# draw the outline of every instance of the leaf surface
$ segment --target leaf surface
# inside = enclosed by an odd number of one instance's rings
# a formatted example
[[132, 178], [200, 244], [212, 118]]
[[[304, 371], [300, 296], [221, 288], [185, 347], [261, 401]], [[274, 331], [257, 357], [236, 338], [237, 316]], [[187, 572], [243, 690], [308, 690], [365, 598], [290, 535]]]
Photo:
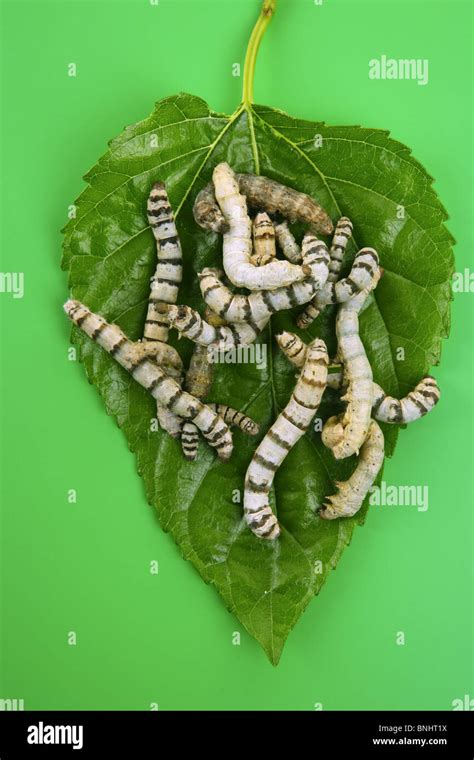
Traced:
[[[346, 272], [357, 249], [368, 244], [378, 250], [385, 273], [373, 298], [361, 317], [361, 334], [374, 371], [374, 379], [394, 396], [404, 396], [439, 359], [441, 339], [449, 333], [453, 240], [443, 224], [447, 215], [431, 186], [432, 179], [405, 146], [391, 139], [388, 132], [357, 127], [335, 127], [299, 120], [265, 106], [241, 107], [230, 117], [211, 111], [203, 100], [183, 93], [158, 102], [150, 117], [124, 130], [85, 177], [88, 185], [76, 202], [77, 214], [65, 227], [63, 267], [68, 270], [72, 296], [121, 326], [132, 339], [141, 338], [151, 277], [156, 263], [155, 243], [145, 215], [146, 201], [152, 182], [165, 180], [182, 242], [185, 274], [179, 300], [203, 311], [196, 273], [221, 261], [222, 239], [204, 231], [193, 222], [192, 207], [197, 192], [210, 180], [214, 166], [225, 159], [236, 171], [261, 173], [312, 195], [335, 219], [344, 213], [354, 221], [354, 236], [347, 250]], [[354, 459], [337, 463], [321, 443], [320, 434], [311, 430], [296, 446], [277, 473], [271, 498], [283, 531], [278, 542], [258, 541], [244, 525], [241, 505], [244, 477], [257, 441], [234, 431], [235, 451], [229, 464], [218, 463], [213, 452], [201, 442], [198, 462], [186, 463], [177, 442], [160, 431], [152, 432], [149, 421], [155, 416], [154, 400], [99, 347], [74, 328], [73, 335], [89, 379], [101, 393], [107, 412], [115, 416], [137, 461], [148, 501], [156, 507], [163, 530], [171, 532], [184, 557], [192, 562], [206, 582], [214, 584], [227, 606], [263, 647], [272, 664], [277, 664], [288, 634], [351, 540], [354, 527], [365, 519], [367, 504], [355, 518], [325, 522], [315, 515], [325, 496], [335, 491], [333, 481], [346, 479], [356, 464]], [[276, 315], [258, 341], [267, 345], [268, 363], [262, 370], [254, 364], [218, 365], [209, 398], [246, 411], [262, 425], [261, 438], [289, 397], [295, 382], [295, 371], [278, 351], [272, 334], [286, 328], [298, 332], [291, 312]], [[329, 307], [308, 330], [305, 339], [322, 336], [334, 353], [334, 311]], [[335, 395], [328, 391], [317, 415], [324, 419], [341, 409]], [[398, 429], [384, 425], [387, 456], [394, 452]], [[193, 346], [183, 338], [178, 347], [186, 362]]]

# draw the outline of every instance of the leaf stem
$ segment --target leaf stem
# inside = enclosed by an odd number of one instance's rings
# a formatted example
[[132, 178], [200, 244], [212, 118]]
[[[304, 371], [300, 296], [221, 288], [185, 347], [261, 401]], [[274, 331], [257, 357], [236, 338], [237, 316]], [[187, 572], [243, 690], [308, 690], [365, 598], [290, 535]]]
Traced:
[[275, 11], [277, 0], [263, 0], [262, 8], [249, 40], [244, 66], [243, 89], [243, 105], [247, 108], [254, 102], [253, 93], [253, 84], [256, 60], [260, 43]]

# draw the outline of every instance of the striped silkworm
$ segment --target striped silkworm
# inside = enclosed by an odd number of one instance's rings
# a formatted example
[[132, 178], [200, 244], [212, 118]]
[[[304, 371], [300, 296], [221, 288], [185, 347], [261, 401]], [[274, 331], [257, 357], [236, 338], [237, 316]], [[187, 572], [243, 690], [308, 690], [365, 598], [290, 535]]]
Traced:
[[251, 222], [248, 214], [245, 196], [240, 194], [235, 174], [227, 163], [220, 163], [214, 168], [213, 177], [216, 198], [229, 227], [228, 231], [223, 234], [223, 267], [227, 276], [233, 285], [251, 290], [270, 289], [289, 285], [298, 281], [302, 281], [309, 272], [305, 270], [304, 266], [295, 265], [286, 260], [275, 260], [263, 266], [256, 267], [251, 263], [252, 245]]
[[267, 213], [263, 212], [256, 215], [252, 225], [252, 231], [254, 248], [254, 252], [250, 257], [250, 262], [255, 266], [263, 266], [271, 262], [276, 256], [276, 252], [275, 231], [273, 223]]
[[320, 517], [327, 520], [336, 519], [340, 517], [350, 517], [357, 513], [361, 507], [382, 466], [384, 457], [384, 436], [377, 422], [371, 420], [365, 440], [361, 447], [359, 457], [356, 468], [347, 481], [336, 483], [337, 493], [326, 498], [319, 512]]
[[307, 233], [304, 238], [302, 246], [303, 262], [310, 272], [304, 283], [295, 283], [289, 286], [277, 288], [273, 290], [264, 290], [246, 295], [235, 294], [221, 282], [218, 271], [214, 269], [206, 269], [199, 275], [201, 292], [205, 301], [212, 310], [231, 323], [242, 323], [251, 326], [257, 335], [258, 326], [263, 320], [267, 321], [276, 312], [294, 307], [308, 302], [317, 290], [323, 286], [328, 275], [329, 255], [327, 248], [324, 242], [317, 239], [314, 235]]
[[153, 186], [148, 199], [147, 208], [148, 221], [156, 241], [157, 255], [157, 264], [155, 273], [152, 278], [148, 309], [145, 325], [144, 334], [144, 340], [168, 341], [168, 325], [157, 309], [158, 305], [163, 302], [171, 304], [176, 303], [179, 285], [182, 279], [182, 253], [173, 213], [165, 187], [164, 182], [157, 182]]
[[[157, 306], [160, 302], [175, 303], [177, 299], [178, 287], [182, 279], [182, 253], [173, 213], [166, 190], [165, 183], [158, 182], [153, 185], [147, 201], [147, 218], [156, 241], [157, 261], [156, 269], [151, 281], [151, 287], [143, 338], [144, 342], [161, 342], [166, 343], [168, 338], [168, 326], [162, 315], [158, 312]], [[157, 401], [157, 418], [161, 428], [174, 438], [179, 437], [181, 430], [182, 420], [176, 415]]]
[[[213, 367], [208, 358], [208, 349], [207, 347], [196, 344], [190, 360], [189, 366], [185, 376], [184, 386], [186, 391], [197, 398], [203, 399], [208, 395], [213, 379]], [[185, 421], [182, 426], [181, 439], [181, 444], [184, 456], [189, 461], [194, 461], [197, 457], [199, 438], [198, 428], [193, 421]]]
[[258, 446], [246, 473], [244, 496], [244, 513], [247, 524], [256, 536], [270, 540], [277, 538], [280, 533], [280, 527], [269, 503], [268, 495], [276, 472], [288, 453], [307, 430], [316, 412], [326, 385], [328, 358], [325, 342], [320, 339], [316, 339], [309, 344], [305, 362], [289, 402]]
[[203, 319], [198, 312], [186, 305], [161, 305], [160, 307], [167, 316], [170, 326], [176, 328], [180, 333], [194, 342], [204, 346], [211, 346], [220, 352], [232, 348], [251, 344], [267, 324], [268, 319], [257, 322], [253, 325], [246, 323], [231, 323], [217, 327]]
[[[379, 421], [391, 424], [407, 424], [420, 418], [433, 409], [440, 398], [440, 390], [435, 378], [428, 376], [421, 380], [409, 394], [402, 399], [398, 399], [387, 395], [380, 385], [373, 383], [373, 396], [372, 415]], [[293, 333], [285, 332], [275, 336], [279, 346], [288, 359], [299, 369], [303, 366], [307, 347], [303, 340]], [[328, 371], [327, 386], [335, 390], [344, 389], [343, 371], [335, 372]], [[329, 440], [328, 431], [326, 431], [326, 439]]]
[[[407, 424], [419, 419], [431, 411], [436, 405], [440, 399], [440, 390], [436, 380], [431, 376], [426, 376], [404, 397], [400, 399], [387, 395], [380, 385], [373, 383], [373, 403], [372, 412], [375, 419], [388, 424]], [[344, 376], [342, 372], [328, 373], [328, 387], [338, 390], [344, 387]]]
[[334, 282], [338, 280], [343, 260], [344, 254], [348, 241], [352, 235], [353, 227], [351, 220], [346, 217], [341, 217], [338, 221], [335, 228], [334, 234], [330, 248], [330, 272], [328, 278], [329, 282]]
[[[259, 431], [259, 425], [249, 417], [237, 410], [224, 404], [212, 403], [208, 403], [205, 405], [220, 416], [229, 427], [237, 427], [243, 432], [248, 435], [253, 436], [257, 435]], [[199, 435], [198, 430], [193, 422], [184, 422], [182, 429], [181, 438], [182, 449], [185, 457], [188, 461], [194, 461], [197, 455], [199, 440]]]
[[299, 328], [304, 329], [308, 327], [328, 304], [344, 303], [358, 293], [371, 287], [372, 283], [378, 275], [379, 269], [379, 260], [377, 252], [371, 248], [363, 248], [356, 255], [349, 276], [336, 282], [332, 281], [326, 283], [321, 290], [316, 292], [312, 300], [298, 317], [297, 324]]
[[[333, 224], [327, 212], [315, 201], [308, 195], [281, 184], [267, 177], [251, 174], [237, 174], [236, 178], [240, 192], [247, 197], [248, 205], [256, 209], [262, 209], [271, 214], [280, 215], [292, 222], [298, 221], [312, 226], [316, 232], [323, 234], [331, 234], [333, 230]], [[194, 205], [194, 220], [202, 227], [224, 235], [228, 230], [228, 220], [219, 207], [213, 186], [211, 182], [198, 193]]]
[[347, 390], [342, 399], [348, 403], [340, 421], [339, 433], [341, 438], [331, 448], [336, 459], [342, 459], [358, 453], [367, 435], [370, 422], [373, 402], [373, 381], [372, 370], [359, 334], [359, 320], [358, 316], [371, 290], [377, 285], [380, 275], [380, 269], [377, 273], [370, 287], [339, 306], [336, 321], [336, 334], [338, 342], [338, 352], [344, 366], [345, 376], [347, 383]]
[[286, 221], [275, 224], [274, 228], [277, 241], [285, 257], [292, 263], [296, 264], [300, 263], [302, 258], [301, 249], [290, 230]]
[[252, 419], [241, 412], [225, 404], [209, 403], [208, 406], [219, 415], [230, 426], [235, 426], [248, 435], [253, 436], [257, 435], [260, 429], [258, 424]]
[[149, 391], [158, 402], [180, 417], [193, 420], [211, 446], [215, 448], [220, 459], [227, 460], [232, 452], [232, 437], [229, 429], [222, 418], [200, 401], [181, 389], [180, 385], [171, 377], [143, 351], [137, 352], [137, 345], [128, 339], [118, 325], [108, 323], [103, 317], [92, 312], [78, 301], [69, 300], [64, 306], [66, 313], [73, 323], [105, 350], [125, 369], [132, 375], [133, 379]]

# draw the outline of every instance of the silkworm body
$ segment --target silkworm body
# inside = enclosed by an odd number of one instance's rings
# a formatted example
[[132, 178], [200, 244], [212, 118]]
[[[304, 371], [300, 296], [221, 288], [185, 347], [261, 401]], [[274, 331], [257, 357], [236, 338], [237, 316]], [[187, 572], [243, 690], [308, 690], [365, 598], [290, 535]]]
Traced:
[[[432, 410], [440, 399], [440, 390], [435, 378], [428, 376], [420, 381], [411, 392], [401, 399], [388, 396], [380, 385], [373, 383], [373, 400], [372, 415], [379, 421], [390, 424], [407, 424], [417, 420]], [[328, 373], [328, 387], [338, 390], [344, 387], [344, 378], [342, 372]]]
[[260, 429], [258, 424], [252, 419], [241, 412], [230, 407], [224, 404], [210, 403], [207, 405], [220, 416], [228, 425], [237, 427], [248, 435], [253, 436], [257, 435]]
[[232, 452], [232, 437], [229, 429], [222, 419], [200, 401], [181, 389], [180, 385], [168, 375], [153, 361], [141, 352], [137, 354], [136, 345], [128, 339], [117, 325], [108, 323], [100, 316], [92, 312], [82, 304], [76, 301], [68, 301], [64, 307], [68, 316], [76, 325], [110, 354], [123, 367], [128, 371], [137, 382], [148, 390], [158, 402], [180, 417], [194, 421], [204, 436], [217, 452], [219, 457], [224, 460], [228, 459]]
[[144, 332], [144, 339], [166, 341], [168, 337], [168, 326], [156, 307], [160, 302], [176, 303], [179, 285], [182, 279], [182, 252], [173, 214], [164, 183], [160, 182], [154, 184], [148, 199], [147, 208], [147, 216], [156, 241], [157, 251], [157, 265], [155, 273], [151, 280], [151, 286], [148, 309]]
[[329, 282], [334, 282], [338, 280], [344, 254], [348, 241], [352, 234], [353, 228], [351, 220], [346, 217], [341, 217], [338, 221], [336, 225], [332, 242], [330, 249], [330, 270], [328, 278]]
[[373, 419], [369, 426], [368, 432], [360, 451], [359, 459], [355, 470], [347, 481], [336, 483], [337, 493], [331, 496], [327, 497], [319, 513], [321, 518], [329, 520], [352, 516], [358, 512], [370, 488], [373, 484], [382, 466], [384, 457], [384, 436], [378, 424]]
[[[336, 334], [338, 342], [338, 352], [344, 365], [345, 376], [348, 385], [346, 394], [342, 398], [348, 403], [342, 420], [343, 434], [341, 441], [332, 449], [334, 455], [338, 460], [359, 452], [360, 448], [366, 437], [370, 422], [373, 399], [373, 381], [372, 370], [359, 334], [359, 322], [358, 315], [370, 291], [365, 290], [339, 306], [336, 322]], [[379, 281], [377, 277], [373, 287]]]
[[217, 327], [210, 324], [202, 318], [198, 312], [187, 306], [182, 305], [178, 306], [170, 305], [167, 309], [169, 324], [176, 328], [180, 333], [194, 342], [204, 346], [211, 346], [219, 351], [224, 351], [230, 348], [251, 344], [265, 326], [268, 320], [256, 323], [253, 325], [240, 323], [225, 325]]
[[317, 290], [324, 285], [328, 274], [329, 254], [326, 245], [311, 234], [307, 234], [302, 243], [303, 261], [310, 274], [304, 282], [270, 290], [264, 290], [246, 295], [236, 295], [222, 283], [215, 269], [206, 269], [199, 275], [201, 292], [205, 301], [211, 309], [228, 322], [246, 324], [252, 327], [257, 334], [258, 324], [264, 320], [266, 321], [276, 312], [294, 307], [308, 302]]
[[181, 434], [183, 423], [182, 418], [175, 414], [166, 407], [157, 402], [157, 419], [160, 427], [172, 437], [175, 438], [179, 438]]
[[286, 222], [277, 223], [274, 228], [277, 241], [285, 257], [292, 263], [296, 264], [300, 263], [302, 258], [301, 249], [290, 230]]
[[297, 325], [302, 329], [307, 328], [321, 312], [326, 305], [345, 302], [364, 289], [371, 288], [374, 281], [379, 275], [379, 261], [377, 252], [371, 248], [363, 248], [357, 253], [349, 276], [336, 282], [327, 282], [320, 290], [316, 292], [311, 302], [297, 319]]
[[[316, 231], [325, 234], [330, 234], [333, 230], [333, 225], [329, 216], [323, 208], [308, 195], [288, 187], [266, 177], [250, 174], [237, 174], [236, 178], [240, 192], [247, 197], [248, 205], [256, 209], [263, 209], [270, 214], [279, 214], [293, 222], [297, 221], [312, 225]], [[225, 234], [227, 218], [221, 212], [216, 200], [217, 194], [210, 182], [197, 196], [194, 206], [194, 218], [201, 227]]]
[[194, 203], [193, 210], [195, 221], [202, 227], [216, 233], [223, 234], [228, 231], [229, 226], [216, 200], [213, 183], [209, 182], [197, 195]]
[[307, 430], [316, 412], [326, 385], [328, 358], [326, 347], [322, 340], [316, 338], [308, 347], [306, 359], [289, 402], [265, 436], [258, 447], [246, 473], [244, 497], [244, 512], [246, 521], [253, 533], [259, 537], [272, 540], [278, 537], [280, 530], [277, 519], [270, 506], [268, 496], [276, 472], [288, 453]]
[[[213, 367], [208, 358], [208, 348], [200, 345], [196, 343], [185, 378], [185, 389], [194, 396], [200, 399], [206, 398], [213, 381]], [[192, 461], [196, 459], [198, 450], [199, 436], [198, 430], [196, 426], [193, 422], [188, 421], [183, 424], [182, 429], [181, 442], [184, 455], [187, 460]]]
[[263, 266], [272, 261], [276, 256], [275, 230], [272, 222], [267, 213], [263, 212], [256, 215], [252, 225], [252, 229], [254, 245], [254, 252], [250, 258], [251, 263], [257, 266]]
[[239, 193], [239, 187], [234, 172], [227, 163], [221, 163], [216, 166], [213, 173], [216, 198], [229, 227], [228, 231], [223, 235], [223, 264], [225, 272], [230, 281], [238, 287], [245, 287], [251, 290], [269, 289], [288, 285], [304, 279], [306, 274], [302, 267], [292, 264], [287, 261], [276, 260], [264, 266], [257, 267], [251, 264], [250, 259], [252, 252], [251, 222], [247, 210], [247, 204], [244, 196]]
[[185, 389], [193, 395], [199, 398], [205, 398], [208, 394], [213, 381], [213, 366], [209, 361], [207, 348], [196, 343], [185, 378]]

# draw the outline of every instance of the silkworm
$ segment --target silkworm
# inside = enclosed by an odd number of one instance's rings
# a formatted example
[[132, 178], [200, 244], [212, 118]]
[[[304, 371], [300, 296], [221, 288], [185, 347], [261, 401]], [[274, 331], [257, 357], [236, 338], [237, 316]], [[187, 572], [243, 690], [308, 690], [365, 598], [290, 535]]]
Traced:
[[347, 404], [345, 412], [341, 419], [341, 439], [332, 449], [334, 456], [338, 459], [346, 458], [359, 451], [367, 435], [370, 422], [373, 399], [373, 381], [372, 370], [359, 334], [359, 322], [358, 315], [370, 292], [376, 285], [380, 276], [380, 269], [370, 287], [339, 306], [336, 321], [336, 334], [338, 342], [338, 350], [343, 364], [347, 383], [347, 391], [342, 398]]
[[145, 325], [144, 334], [144, 340], [158, 340], [166, 342], [168, 337], [168, 327], [157, 307], [161, 302], [170, 303], [176, 303], [179, 285], [182, 279], [182, 253], [173, 213], [165, 187], [164, 182], [158, 182], [153, 185], [147, 204], [147, 216], [156, 241], [157, 253], [157, 264], [155, 273], [152, 278], [148, 309]]
[[246, 521], [253, 533], [258, 537], [273, 540], [280, 534], [279, 524], [270, 506], [268, 496], [276, 472], [288, 453], [307, 430], [316, 412], [326, 385], [328, 356], [325, 344], [321, 339], [315, 339], [308, 347], [306, 359], [289, 402], [258, 446], [246, 473], [244, 496], [244, 513]]
[[[333, 230], [333, 224], [327, 212], [315, 201], [308, 195], [281, 184], [267, 177], [251, 174], [237, 174], [236, 177], [240, 192], [247, 197], [248, 204], [252, 207], [258, 209], [263, 209], [270, 214], [280, 214], [291, 222], [297, 221], [314, 226], [314, 231], [324, 234], [331, 234]], [[223, 234], [227, 231], [227, 219], [219, 208], [213, 186], [211, 182], [197, 195], [194, 206], [194, 219], [201, 227]]]
[[220, 352], [232, 348], [251, 344], [266, 325], [268, 319], [257, 322], [253, 325], [241, 323], [232, 323], [217, 327], [204, 320], [197, 311], [186, 305], [172, 305], [166, 306], [162, 305], [160, 308], [166, 311], [169, 324], [177, 329], [180, 333], [194, 342], [204, 346], [211, 346]]
[[374, 384], [374, 399], [373, 408], [376, 419], [387, 423], [400, 424], [410, 423], [420, 418], [432, 410], [440, 398], [440, 390], [435, 379], [428, 375], [418, 383], [413, 390], [400, 400], [387, 395], [379, 385]]
[[349, 276], [338, 281], [327, 282], [322, 289], [316, 292], [311, 302], [297, 319], [298, 328], [305, 329], [313, 322], [327, 304], [343, 303], [351, 298], [356, 294], [371, 286], [379, 271], [379, 260], [377, 252], [371, 248], [363, 248], [357, 253]]
[[[407, 424], [420, 418], [433, 409], [440, 398], [440, 390], [435, 378], [428, 376], [421, 380], [408, 395], [401, 399], [397, 399], [387, 395], [380, 385], [374, 382], [372, 386], [373, 390], [373, 396], [372, 415], [379, 421], [391, 424]], [[283, 332], [275, 337], [279, 346], [288, 359], [299, 369], [303, 366], [307, 347], [303, 340], [293, 333]], [[328, 372], [327, 386], [335, 390], [339, 390], [344, 387], [343, 372]], [[326, 440], [334, 440], [327, 437], [328, 432], [326, 429]], [[329, 434], [333, 436], [333, 431]]]
[[[168, 339], [168, 325], [157, 309], [159, 302], [175, 303], [177, 299], [178, 287], [182, 279], [182, 253], [179, 238], [174, 221], [174, 217], [164, 182], [158, 182], [153, 185], [147, 201], [147, 217], [156, 241], [157, 265], [151, 284], [148, 307], [143, 336], [144, 342], [161, 342], [166, 343]], [[174, 438], [178, 437], [181, 430], [182, 420], [157, 402], [157, 418], [161, 428]]]
[[127, 338], [118, 325], [110, 324], [102, 317], [92, 312], [78, 301], [69, 300], [63, 307], [71, 321], [109, 353], [123, 368], [127, 370], [138, 383], [147, 389], [158, 402], [180, 417], [193, 420], [211, 446], [215, 448], [220, 459], [227, 460], [232, 452], [232, 438], [229, 428], [219, 416], [200, 401], [181, 389], [180, 385], [142, 351], [137, 354], [136, 345]]
[[271, 262], [276, 256], [275, 230], [271, 220], [267, 213], [263, 212], [256, 215], [252, 225], [252, 231], [254, 246], [254, 252], [250, 257], [250, 262], [256, 266], [263, 266]]
[[228, 278], [236, 287], [245, 287], [251, 290], [271, 289], [292, 284], [293, 282], [302, 281], [308, 273], [303, 266], [295, 265], [285, 260], [275, 260], [263, 266], [256, 267], [250, 263], [252, 248], [251, 223], [247, 210], [247, 205], [245, 197], [239, 193], [239, 187], [234, 172], [227, 163], [220, 163], [214, 168], [213, 176], [216, 197], [229, 227], [228, 231], [223, 234], [223, 267]]
[[268, 320], [273, 313], [307, 303], [318, 289], [324, 285], [328, 274], [329, 255], [325, 242], [318, 240], [314, 235], [307, 233], [304, 238], [302, 247], [303, 261], [310, 273], [304, 283], [295, 283], [287, 287], [283, 287], [272, 290], [264, 290], [246, 295], [235, 294], [220, 281], [218, 272], [214, 269], [206, 269], [199, 275], [201, 292], [205, 301], [212, 310], [229, 322], [246, 324], [252, 327], [257, 335], [257, 325], [263, 320]]
[[292, 263], [296, 264], [300, 263], [302, 258], [301, 249], [290, 230], [286, 222], [281, 222], [277, 224], [276, 223], [274, 228], [277, 241], [285, 257]]
[[[213, 379], [213, 366], [209, 361], [207, 347], [196, 344], [185, 377], [184, 386], [187, 391], [196, 398], [203, 399], [208, 395]], [[193, 422], [187, 421], [182, 425], [181, 443], [184, 456], [189, 461], [194, 461], [197, 457], [199, 438], [199, 434], [196, 426]]]
[[359, 459], [355, 470], [347, 481], [336, 483], [337, 493], [326, 498], [319, 512], [320, 517], [327, 520], [336, 519], [340, 517], [350, 517], [357, 513], [361, 507], [366, 496], [374, 482], [382, 466], [384, 457], [384, 436], [378, 424], [373, 419], [369, 425], [368, 432], [360, 451]]
[[235, 426], [248, 435], [253, 436], [257, 435], [259, 432], [259, 425], [252, 419], [241, 412], [232, 408], [224, 404], [210, 403], [207, 405], [220, 416], [230, 426]]
[[330, 272], [328, 278], [329, 282], [334, 282], [338, 280], [344, 254], [348, 241], [352, 235], [353, 227], [351, 220], [346, 217], [341, 217], [337, 222], [330, 250]]
[[[373, 398], [372, 415], [379, 421], [390, 424], [407, 424], [417, 420], [432, 410], [439, 401], [441, 393], [435, 378], [426, 375], [404, 398], [400, 399], [387, 395], [380, 385], [373, 383]], [[342, 372], [328, 373], [328, 387], [338, 390], [344, 387], [344, 378]]]

